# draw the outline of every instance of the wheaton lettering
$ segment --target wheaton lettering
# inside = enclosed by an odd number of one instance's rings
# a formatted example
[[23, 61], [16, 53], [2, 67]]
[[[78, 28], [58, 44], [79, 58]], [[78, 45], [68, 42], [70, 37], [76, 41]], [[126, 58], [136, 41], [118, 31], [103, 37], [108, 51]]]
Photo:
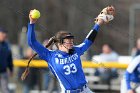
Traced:
[[60, 64], [65, 64], [70, 63], [78, 59], [78, 57], [77, 53], [74, 54], [66, 58], [55, 58], [55, 61]]

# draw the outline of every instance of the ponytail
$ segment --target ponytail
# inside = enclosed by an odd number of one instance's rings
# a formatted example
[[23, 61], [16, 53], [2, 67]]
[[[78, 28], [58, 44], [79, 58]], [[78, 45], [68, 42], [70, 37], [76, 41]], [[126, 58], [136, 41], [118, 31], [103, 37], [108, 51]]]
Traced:
[[[36, 53], [32, 56], [31, 57], [29, 60], [25, 70], [22, 74], [21, 79], [21, 80], [25, 80], [25, 79], [29, 73], [29, 65], [31, 61], [32, 61], [35, 56], [36, 58], [37, 53]], [[54, 43], [56, 43], [57, 42], [55, 36], [54, 36], [50, 38], [48, 42], [45, 46], [47, 48]]]

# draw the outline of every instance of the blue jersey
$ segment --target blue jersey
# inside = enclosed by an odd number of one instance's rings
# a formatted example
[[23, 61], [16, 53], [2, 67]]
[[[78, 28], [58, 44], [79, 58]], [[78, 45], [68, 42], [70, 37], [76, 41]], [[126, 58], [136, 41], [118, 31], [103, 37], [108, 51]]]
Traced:
[[[49, 68], [52, 72], [57, 78], [59, 81], [61, 88], [66, 90], [70, 90], [79, 89], [77, 88], [81, 87], [87, 83], [82, 67], [80, 56], [90, 47], [93, 42], [87, 39], [85, 39], [83, 43], [77, 46], [75, 46], [73, 47], [75, 51], [74, 52], [72, 55], [69, 55], [68, 53], [58, 50], [49, 50], [43, 46], [36, 40], [34, 30], [34, 24], [28, 24], [28, 31], [27, 33], [28, 43], [31, 48], [38, 53], [41, 59], [45, 60], [48, 64]], [[98, 30], [99, 26], [96, 25], [95, 29]]]
[[132, 82], [136, 83], [140, 83], [140, 55], [138, 56], [136, 56], [129, 65], [126, 71], [125, 75], [127, 86], [127, 88], [128, 90], [132, 88], [131, 87], [130, 83]]

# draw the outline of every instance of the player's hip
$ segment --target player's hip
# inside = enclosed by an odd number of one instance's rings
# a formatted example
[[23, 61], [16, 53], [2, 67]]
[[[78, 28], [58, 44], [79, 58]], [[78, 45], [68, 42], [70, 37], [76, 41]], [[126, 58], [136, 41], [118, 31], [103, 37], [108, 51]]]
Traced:
[[61, 93], [93, 93], [88, 87], [86, 83], [83, 87], [73, 90], [68, 90], [62, 89]]

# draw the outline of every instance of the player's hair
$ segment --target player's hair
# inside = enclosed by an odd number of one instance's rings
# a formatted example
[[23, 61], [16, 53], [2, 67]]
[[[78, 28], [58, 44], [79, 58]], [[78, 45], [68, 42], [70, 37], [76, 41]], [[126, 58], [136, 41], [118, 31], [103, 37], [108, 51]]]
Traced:
[[[56, 33], [56, 35], [50, 38], [46, 45], [44, 46], [47, 48], [53, 44], [55, 44], [57, 47], [58, 49], [58, 43], [61, 44], [63, 44], [63, 39], [67, 38], [65, 37], [72, 38], [74, 37], [71, 35], [72, 34], [64, 31], [58, 31], [60, 32]], [[29, 60], [26, 68], [21, 77], [22, 80], [24, 80], [29, 73], [29, 65], [30, 63], [37, 54], [36, 52]]]

